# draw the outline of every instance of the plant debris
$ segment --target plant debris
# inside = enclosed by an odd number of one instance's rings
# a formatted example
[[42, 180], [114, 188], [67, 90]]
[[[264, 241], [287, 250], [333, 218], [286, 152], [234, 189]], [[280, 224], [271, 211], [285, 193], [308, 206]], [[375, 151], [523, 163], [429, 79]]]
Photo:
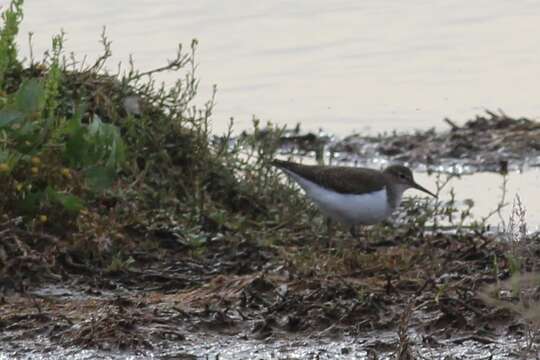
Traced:
[[373, 166], [373, 161], [382, 162], [403, 163], [429, 171], [456, 173], [472, 173], [482, 171], [505, 173], [514, 170], [520, 170], [527, 166], [540, 166], [540, 122], [525, 118], [514, 118], [501, 111], [498, 113], [487, 110], [485, 115], [479, 115], [460, 126], [449, 119], [444, 120], [452, 128], [448, 131], [437, 131], [433, 129], [425, 131], [418, 130], [413, 133], [384, 133], [377, 136], [369, 136], [354, 134], [341, 139], [336, 139], [324, 134], [320, 135], [312, 133], [302, 134], [299, 127], [286, 132], [281, 138], [281, 149], [283, 153], [292, 153], [300, 155], [313, 155], [320, 161], [326, 154], [332, 160]]

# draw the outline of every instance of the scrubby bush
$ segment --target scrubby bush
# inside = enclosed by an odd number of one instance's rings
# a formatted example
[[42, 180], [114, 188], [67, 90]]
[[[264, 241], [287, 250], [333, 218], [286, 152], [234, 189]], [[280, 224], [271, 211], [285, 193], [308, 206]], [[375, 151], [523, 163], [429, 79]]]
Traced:
[[[41, 60], [19, 61], [15, 42], [23, 12], [21, 0], [13, 1], [3, 15], [4, 23], [0, 33], [0, 186], [3, 190], [0, 206], [4, 226], [22, 229], [32, 237], [36, 232], [50, 234], [61, 240], [66, 250], [94, 256], [131, 249], [144, 241], [149, 246], [159, 246], [156, 239], [165, 236], [185, 245], [199, 247], [218, 233], [236, 233], [236, 240], [258, 239], [258, 234], [305, 209], [305, 202], [297, 197], [288, 200], [295, 190], [285, 185], [268, 164], [276, 151], [281, 130], [269, 127], [262, 130], [256, 121], [254, 134], [233, 139], [232, 131], [218, 138], [210, 133], [213, 97], [201, 108], [194, 105], [198, 84], [195, 74], [197, 41], [193, 41], [188, 52], [180, 45], [176, 58], [161, 68], [144, 72], [137, 71], [130, 59], [129, 68], [110, 75], [106, 65], [111, 53], [110, 41], [102, 34], [103, 55], [90, 64], [66, 54], [63, 34], [53, 37], [51, 48]], [[157, 72], [168, 72], [179, 79], [170, 88], [157, 83], [152, 79]], [[25, 251], [4, 242], [4, 253], [15, 257]]]

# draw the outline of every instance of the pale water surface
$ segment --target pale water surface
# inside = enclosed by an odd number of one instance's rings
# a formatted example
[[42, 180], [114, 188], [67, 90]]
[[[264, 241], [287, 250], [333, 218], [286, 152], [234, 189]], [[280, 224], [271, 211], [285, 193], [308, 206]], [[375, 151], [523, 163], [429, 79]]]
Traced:
[[[529, 232], [535, 232], [540, 230], [540, 203], [538, 193], [540, 181], [540, 170], [531, 168], [528, 172], [512, 172], [507, 175], [507, 181], [505, 189], [505, 201], [506, 205], [499, 213], [495, 213], [488, 219], [487, 223], [494, 226], [493, 230], [503, 230], [502, 225], [508, 226], [517, 194], [526, 211], [525, 218]], [[450, 198], [450, 189], [454, 191], [457, 204], [462, 207], [467, 200], [473, 200], [474, 206], [471, 211], [475, 219], [479, 220], [495, 210], [502, 199], [503, 191], [503, 176], [493, 173], [476, 173], [472, 175], [464, 175], [460, 178], [452, 179], [442, 192], [441, 199], [446, 200]], [[422, 173], [414, 175], [418, 181], [431, 189], [435, 189], [435, 177]], [[417, 191], [409, 190], [406, 195], [423, 195]]]
[[[501, 108], [510, 114], [535, 118], [540, 115], [538, 84], [540, 77], [540, 1], [476, 0], [431, 1], [347, 0], [262, 1], [240, 0], [231, 1], [125, 0], [27, 0], [22, 37], [30, 30], [36, 33], [34, 40], [37, 55], [48, 47], [52, 35], [63, 29], [67, 32], [67, 48], [79, 55], [87, 54], [94, 59], [100, 52], [99, 35], [104, 25], [113, 43], [114, 56], [110, 68], [133, 53], [139, 68], [146, 69], [161, 66], [167, 58], [172, 58], [178, 42], [189, 45], [193, 37], [200, 41], [198, 59], [202, 94], [201, 101], [209, 96], [213, 83], [219, 88], [213, 129], [223, 131], [229, 118], [235, 117], [238, 130], [249, 126], [253, 114], [263, 119], [285, 124], [301, 122], [307, 130], [322, 127], [327, 131], [343, 135], [355, 131], [380, 132], [384, 130], [423, 128], [442, 125], [441, 119], [448, 116], [460, 122], [486, 109]], [[9, 1], [0, 0], [3, 6]], [[24, 45], [21, 50], [28, 53]]]

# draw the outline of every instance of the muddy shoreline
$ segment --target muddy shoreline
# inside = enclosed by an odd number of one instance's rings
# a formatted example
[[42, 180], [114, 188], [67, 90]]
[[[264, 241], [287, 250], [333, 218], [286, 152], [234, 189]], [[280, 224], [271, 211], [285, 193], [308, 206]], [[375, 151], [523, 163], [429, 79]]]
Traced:
[[322, 133], [302, 133], [299, 127], [287, 131], [281, 139], [283, 153], [291, 152], [301, 155], [310, 154], [320, 159], [327, 157], [330, 162], [345, 162], [359, 165], [376, 166], [382, 163], [392, 162], [404, 163], [421, 171], [467, 174], [484, 171], [503, 173], [510, 171], [522, 171], [527, 168], [540, 166], [540, 123], [529, 119], [512, 117], [501, 111], [497, 112], [488, 111], [462, 124], [449, 119], [443, 119], [449, 129], [445, 131], [437, 131], [433, 129], [402, 133], [391, 132], [379, 134], [378, 136], [365, 136], [361, 134], [354, 134], [341, 139]]
[[[397, 230], [388, 242], [372, 248], [372, 252], [364, 253], [354, 249], [355, 244], [347, 243], [341, 256], [325, 248], [314, 252], [309, 264], [302, 264], [297, 258], [307, 244], [268, 246], [232, 242], [223, 239], [214, 241], [204, 256], [182, 256], [182, 248], [154, 253], [132, 253], [133, 263], [128, 270], [109, 273], [90, 268], [88, 273], [76, 273], [73, 268], [64, 268], [58, 281], [39, 286], [29, 285], [22, 291], [6, 291], [2, 297], [0, 311], [2, 355], [15, 358], [29, 351], [35, 354], [71, 349], [111, 352], [111, 356], [122, 354], [148, 356], [170, 352], [187, 359], [227, 350], [223, 340], [237, 344], [259, 342], [272, 348], [274, 344], [289, 344], [289, 351], [295, 350], [294, 341], [307, 340], [307, 348], [316, 351], [319, 343], [352, 343], [357, 355], [361, 352], [376, 358], [395, 357], [398, 351], [405, 351], [412, 356], [429, 350], [436, 354], [467, 343], [466, 348], [474, 353], [510, 356], [519, 352], [526, 337], [525, 323], [516, 312], [487, 304], [478, 296], [498, 281], [505, 281], [510, 277], [506, 257], [508, 245], [492, 237], [435, 234], [416, 240]], [[213, 339], [215, 345], [205, 350], [201, 345]], [[340, 267], [347, 271], [331, 273], [328, 267]], [[498, 274], [493, 272], [493, 259], [498, 259]], [[352, 350], [342, 345], [342, 356]], [[510, 338], [516, 346], [507, 346]], [[225, 352], [218, 358], [227, 358]]]

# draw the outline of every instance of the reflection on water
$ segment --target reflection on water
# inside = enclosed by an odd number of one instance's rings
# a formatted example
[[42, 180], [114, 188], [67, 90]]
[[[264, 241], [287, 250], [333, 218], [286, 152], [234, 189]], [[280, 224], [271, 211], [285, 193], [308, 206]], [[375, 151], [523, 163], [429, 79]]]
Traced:
[[510, 114], [534, 117], [540, 114], [540, 104], [537, 100], [537, 80], [540, 76], [539, 2], [528, 0], [512, 3], [502, 0], [458, 1], [433, 3], [422, 1], [397, 2], [368, 0], [360, 2], [350, 0], [332, 1], [314, 0], [261, 2], [245, 0], [230, 2], [204, 0], [198, 1], [98, 0], [90, 2], [61, 0], [27, 1], [23, 32], [34, 31], [36, 55], [49, 46], [51, 36], [62, 28], [67, 32], [69, 50], [95, 57], [101, 52], [98, 40], [102, 26], [106, 25], [113, 44], [114, 57], [111, 66], [133, 54], [139, 67], [147, 69], [159, 66], [172, 57], [178, 41], [188, 45], [193, 37], [200, 40], [199, 63], [203, 99], [208, 98], [212, 84], [216, 83], [219, 90], [213, 128], [219, 132], [224, 130], [229, 117], [236, 117], [237, 129], [248, 127], [252, 114], [284, 124], [302, 123], [308, 129], [324, 128], [332, 133], [347, 134], [354, 130], [380, 132], [384, 130], [421, 128], [442, 125], [440, 120], [447, 115], [460, 122], [487, 108], [501, 108]]

